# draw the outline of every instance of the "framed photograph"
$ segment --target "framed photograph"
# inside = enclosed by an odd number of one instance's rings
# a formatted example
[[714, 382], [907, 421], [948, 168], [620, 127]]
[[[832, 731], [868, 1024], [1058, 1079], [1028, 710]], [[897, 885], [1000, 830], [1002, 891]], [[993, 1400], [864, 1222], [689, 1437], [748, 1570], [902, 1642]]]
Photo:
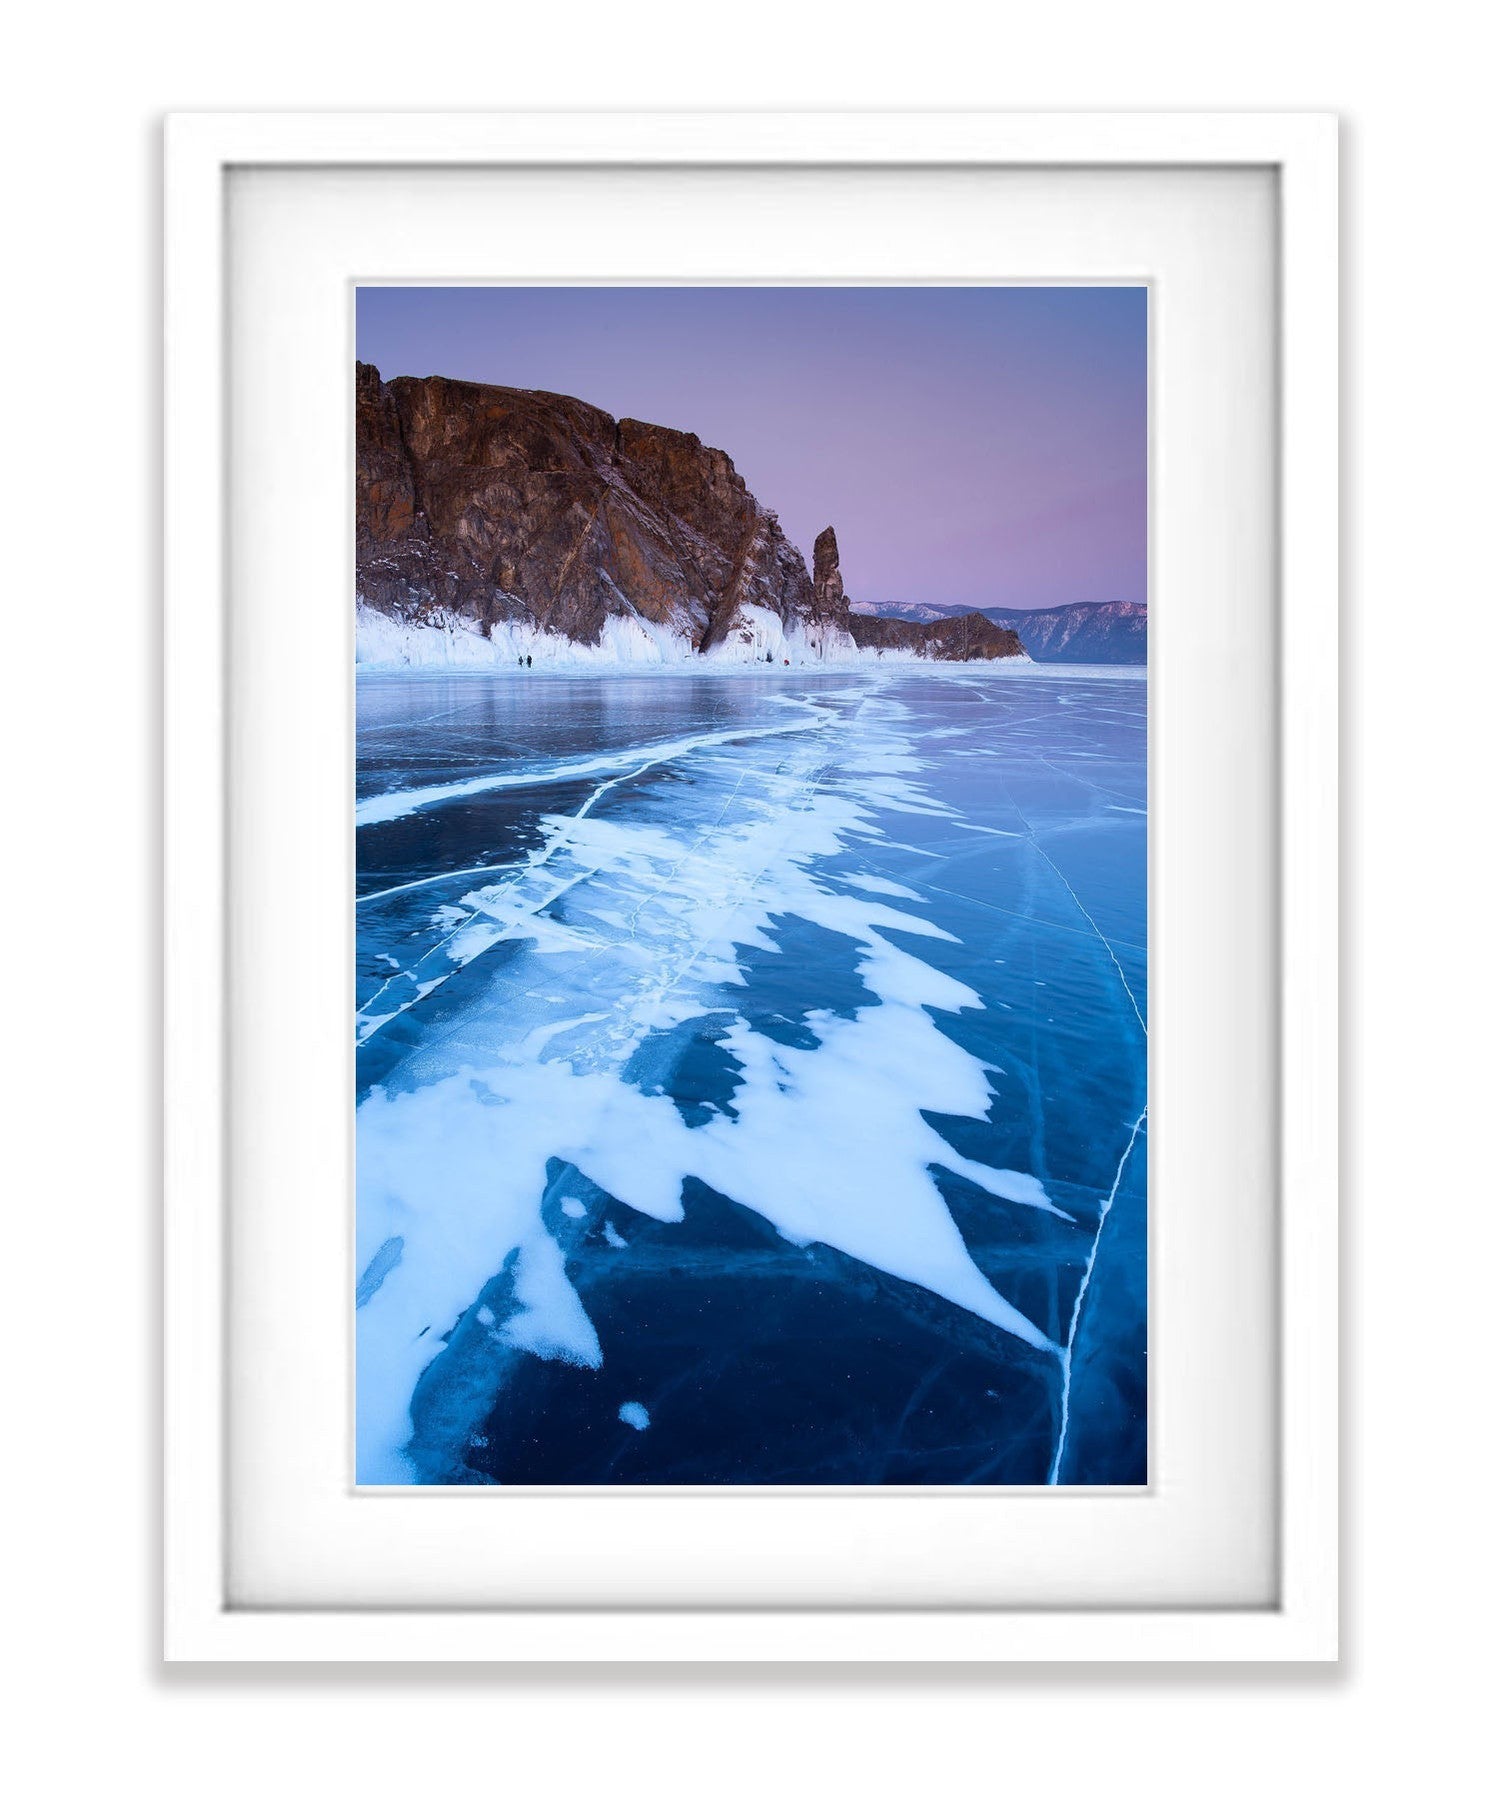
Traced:
[[1327, 1660], [1337, 1645], [1336, 799], [1337, 454], [1336, 123], [1324, 115], [178, 115], [167, 138], [166, 1655], [181, 1660]]

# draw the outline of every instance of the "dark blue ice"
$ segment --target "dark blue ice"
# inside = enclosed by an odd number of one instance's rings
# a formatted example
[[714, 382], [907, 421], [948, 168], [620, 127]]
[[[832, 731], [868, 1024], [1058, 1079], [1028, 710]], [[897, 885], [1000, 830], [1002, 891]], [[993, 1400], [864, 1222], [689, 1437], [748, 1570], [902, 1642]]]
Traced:
[[[926, 1484], [1137, 1484], [1146, 1480], [1146, 685], [1141, 678], [956, 668], [866, 675], [361, 676], [358, 798], [405, 795], [357, 831], [358, 1101], [380, 1128], [361, 1134], [359, 1253], [361, 1478], [445, 1483]], [[921, 1005], [938, 1038], [911, 1038], [913, 1093], [944, 1041], [988, 1091], [984, 1116], [921, 1108], [944, 1153], [929, 1172], [969, 1260], [1028, 1330], [1004, 1329], [896, 1255], [866, 1260], [857, 1221], [883, 1205], [879, 1179], [854, 1172], [845, 1248], [775, 1223], [776, 1156], [789, 1189], [813, 1120], [770, 1142], [754, 1132], [784, 1053], [788, 1088], [851, 1036], [849, 1061], [914, 971], [979, 1003]], [[667, 1179], [679, 1217], [598, 1179], [610, 1153], [677, 1156], [691, 1172]], [[488, 1265], [463, 1263], [486, 1216], [484, 1154], [494, 1157], [496, 1204], [522, 1219]], [[870, 1135], [891, 1127], [902, 1075], [869, 1054]], [[693, 1146], [738, 1130], [757, 1165], [746, 1189]], [[576, 1141], [579, 1115], [568, 1084], [620, 1133], [650, 1126], [637, 1144]], [[767, 848], [779, 809], [829, 821], [827, 837], [791, 835], [784, 865]], [[1050, 1206], [998, 1198], [985, 1170], [1032, 1176]], [[445, 1213], [442, 1156], [476, 1197]], [[871, 945], [890, 944], [901, 966], [871, 973]], [[846, 925], [843, 907], [868, 907], [874, 930]], [[399, 1457], [373, 1453], [377, 1433], [399, 1442]]]

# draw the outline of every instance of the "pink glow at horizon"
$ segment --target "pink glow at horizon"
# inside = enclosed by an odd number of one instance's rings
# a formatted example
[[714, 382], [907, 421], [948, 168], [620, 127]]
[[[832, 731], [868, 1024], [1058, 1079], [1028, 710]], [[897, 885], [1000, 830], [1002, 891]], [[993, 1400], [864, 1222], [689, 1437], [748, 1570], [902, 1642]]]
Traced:
[[837, 530], [846, 589], [853, 600], [1032, 607], [1146, 597], [1147, 290], [1137, 287], [505, 288], [360, 288], [357, 298], [357, 354], [385, 375], [435, 375], [570, 394], [612, 413], [688, 430], [728, 453], [758, 499], [774, 510], [810, 564], [813, 539], [830, 522]]

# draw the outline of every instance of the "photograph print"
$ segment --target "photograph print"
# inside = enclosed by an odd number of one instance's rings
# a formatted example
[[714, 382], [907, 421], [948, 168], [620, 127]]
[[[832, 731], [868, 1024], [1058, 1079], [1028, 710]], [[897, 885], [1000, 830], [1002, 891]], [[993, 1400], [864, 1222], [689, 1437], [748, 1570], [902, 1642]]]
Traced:
[[355, 1472], [361, 1486], [1131, 1487], [1147, 1482], [1147, 289], [1124, 286], [361, 287], [356, 291], [353, 652], [355, 660]]

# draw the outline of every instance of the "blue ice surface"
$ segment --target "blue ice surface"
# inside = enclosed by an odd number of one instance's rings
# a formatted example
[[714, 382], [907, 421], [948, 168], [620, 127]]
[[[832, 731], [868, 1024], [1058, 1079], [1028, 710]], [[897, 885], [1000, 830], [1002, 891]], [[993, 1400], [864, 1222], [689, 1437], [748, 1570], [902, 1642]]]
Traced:
[[357, 835], [358, 1477], [367, 1482], [606, 1484], [1137, 1484], [1146, 1480], [1146, 682], [1133, 674], [945, 669], [667, 676], [362, 675], [358, 687], [358, 799], [383, 801]]

